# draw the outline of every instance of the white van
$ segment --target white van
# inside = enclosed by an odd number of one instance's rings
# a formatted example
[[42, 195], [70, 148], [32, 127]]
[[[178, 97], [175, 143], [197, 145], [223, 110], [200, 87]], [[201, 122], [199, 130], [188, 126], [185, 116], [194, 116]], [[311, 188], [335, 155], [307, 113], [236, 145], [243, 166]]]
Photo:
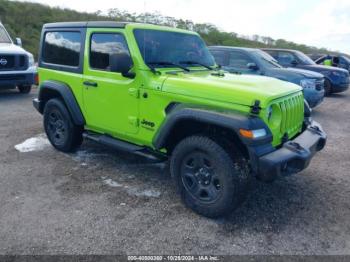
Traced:
[[33, 84], [36, 82], [37, 72], [37, 68], [36, 68], [33, 55], [22, 48], [22, 43], [20, 38], [16, 38], [16, 42], [14, 43], [3, 25], [0, 22], [0, 89], [18, 88], [21, 93], [29, 93]]

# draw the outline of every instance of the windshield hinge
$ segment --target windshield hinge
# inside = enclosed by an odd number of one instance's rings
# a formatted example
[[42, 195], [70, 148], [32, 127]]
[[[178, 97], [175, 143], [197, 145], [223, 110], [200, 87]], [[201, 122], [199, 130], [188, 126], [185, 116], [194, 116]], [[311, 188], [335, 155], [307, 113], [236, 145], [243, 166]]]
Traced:
[[138, 88], [129, 88], [128, 91], [130, 95], [136, 97], [134, 98], [138, 98], [140, 97], [140, 93]]
[[256, 100], [255, 99], [254, 104], [255, 105], [251, 106], [251, 113], [254, 114], [258, 115], [260, 113], [261, 109], [260, 104], [260, 100]]

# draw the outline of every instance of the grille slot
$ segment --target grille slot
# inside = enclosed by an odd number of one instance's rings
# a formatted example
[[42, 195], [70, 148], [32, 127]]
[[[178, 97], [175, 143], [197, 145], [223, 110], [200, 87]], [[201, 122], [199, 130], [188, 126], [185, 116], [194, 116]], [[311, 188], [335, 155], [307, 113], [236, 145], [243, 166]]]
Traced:
[[15, 68], [15, 56], [13, 55], [1, 55], [0, 53], [0, 70], [11, 70]]

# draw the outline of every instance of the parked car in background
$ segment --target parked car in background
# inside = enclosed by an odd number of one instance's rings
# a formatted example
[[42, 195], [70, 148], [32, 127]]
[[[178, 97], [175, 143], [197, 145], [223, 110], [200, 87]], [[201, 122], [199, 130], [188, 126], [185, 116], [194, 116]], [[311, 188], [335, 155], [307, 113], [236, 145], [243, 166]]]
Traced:
[[7, 89], [16, 88], [22, 93], [29, 93], [33, 84], [35, 83], [35, 79], [37, 74], [37, 70], [34, 61], [33, 55], [22, 48], [22, 44], [20, 39], [16, 37], [16, 42], [14, 43], [3, 25], [0, 22], [0, 89]]
[[316, 65], [317, 64], [324, 65], [325, 60], [330, 59], [331, 61], [331, 65], [334, 67], [342, 68], [350, 72], [350, 58], [344, 55], [338, 55], [340, 56], [332, 55], [325, 55], [315, 60]]
[[277, 61], [268, 54], [258, 49], [233, 47], [213, 46], [209, 48], [217, 63], [225, 70], [229, 72], [234, 73], [258, 75], [262, 75], [272, 77], [299, 85], [303, 87], [304, 96], [311, 107], [315, 107], [323, 101], [324, 95], [324, 78], [321, 74], [310, 71], [300, 69], [288, 68], [284, 68], [277, 63]]
[[323, 54], [318, 53], [314, 54], [307, 54], [308, 58], [309, 57], [314, 61], [315, 61], [320, 58], [326, 55], [327, 54]]
[[283, 49], [261, 49], [268, 53], [278, 61], [278, 63], [284, 67], [291, 67], [305, 69], [323, 74], [325, 78], [325, 94], [329, 95], [332, 93], [337, 93], [345, 91], [349, 88], [350, 80], [350, 76], [348, 71], [344, 69], [320, 65], [316, 64], [313, 60], [300, 51]]

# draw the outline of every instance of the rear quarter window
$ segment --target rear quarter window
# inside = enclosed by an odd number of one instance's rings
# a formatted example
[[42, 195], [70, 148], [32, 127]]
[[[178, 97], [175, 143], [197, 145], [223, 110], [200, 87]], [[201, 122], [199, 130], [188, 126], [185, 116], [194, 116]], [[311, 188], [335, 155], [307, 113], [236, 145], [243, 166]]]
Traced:
[[75, 32], [57, 31], [55, 32], [46, 32], [44, 37], [42, 58], [43, 62], [50, 64], [67, 66], [72, 67], [79, 67], [80, 58], [82, 37], [80, 32]]

